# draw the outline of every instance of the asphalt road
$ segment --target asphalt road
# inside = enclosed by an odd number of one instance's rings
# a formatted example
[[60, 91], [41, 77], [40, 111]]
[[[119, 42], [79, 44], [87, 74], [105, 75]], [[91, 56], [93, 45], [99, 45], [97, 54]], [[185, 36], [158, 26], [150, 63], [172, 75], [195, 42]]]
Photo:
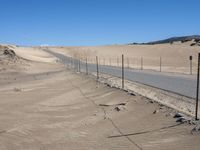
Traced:
[[[192, 98], [196, 98], [196, 80], [195, 76], [189, 75], [174, 74], [157, 72], [145, 70], [141, 70], [131, 69], [125, 68], [125, 79], [136, 82], [154, 87], [161, 89], [181, 95]], [[80, 63], [80, 68], [82, 72], [86, 72], [86, 63], [84, 62], [80, 62], [79, 64], [79, 60], [73, 59], [64, 55], [57, 53], [51, 51], [46, 49], [45, 51], [49, 52], [51, 54], [60, 59], [60, 61], [64, 63], [64, 64], [71, 65], [76, 69], [78, 70], [79, 69], [79, 65]], [[115, 67], [109, 66], [99, 65], [99, 72], [102, 73], [111, 75], [119, 77], [121, 77], [121, 67]], [[96, 72], [96, 64], [88, 64], [88, 72], [91, 73]]]

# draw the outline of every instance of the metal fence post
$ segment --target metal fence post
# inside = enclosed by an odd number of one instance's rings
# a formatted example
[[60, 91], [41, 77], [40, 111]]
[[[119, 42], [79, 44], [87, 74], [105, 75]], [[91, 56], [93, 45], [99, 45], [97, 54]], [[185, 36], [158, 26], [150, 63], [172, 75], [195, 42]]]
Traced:
[[86, 60], [86, 73], [88, 76], [88, 68], [87, 57]]
[[195, 116], [195, 120], [198, 120], [198, 107], [199, 93], [199, 78], [200, 64], [200, 53], [198, 53], [198, 64], [197, 77], [197, 85], [196, 98], [196, 109]]
[[141, 57], [141, 70], [143, 70], [143, 57]]
[[189, 57], [190, 61], [190, 75], [192, 75], [192, 56]]
[[72, 59], [72, 68], [74, 68], [74, 64], [73, 63], [74, 59], [75, 58], [71, 57]]
[[73, 68], [73, 58], [71, 56], [71, 68]]
[[73, 62], [74, 58], [72, 57], [71, 56], [72, 60], [71, 58], [72, 68], [74, 68]]
[[96, 56], [96, 65], [97, 77], [97, 81], [99, 78], [99, 71], [98, 60], [98, 56]]
[[75, 61], [76, 65], [77, 73], [79, 70], [79, 65], [78, 67], [79, 63], [77, 57], [76, 59], [76, 63]]
[[78, 62], [76, 58], [75, 57], [74, 63], [74, 67], [78, 72]]
[[160, 56], [160, 73], [162, 70], [162, 58]]
[[124, 89], [124, 55], [122, 53], [122, 89]]
[[74, 57], [72, 60], [72, 68], [74, 68]]
[[69, 68], [72, 68], [72, 63], [71, 62], [72, 58], [70, 57], [68, 57], [69, 61]]
[[81, 72], [80, 69], [81, 71], [80, 60], [79, 58], [78, 63], [78, 68], [79, 72]]
[[135, 65], [134, 58], [131, 58], [131, 63], [133, 70], [134, 68], [134, 63]]

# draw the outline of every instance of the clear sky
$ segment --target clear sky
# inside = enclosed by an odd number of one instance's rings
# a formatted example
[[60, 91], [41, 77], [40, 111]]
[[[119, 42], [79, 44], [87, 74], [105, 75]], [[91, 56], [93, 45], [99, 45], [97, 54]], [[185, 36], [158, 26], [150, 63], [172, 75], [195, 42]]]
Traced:
[[39, 45], [43, 44], [56, 45], [93, 45], [120, 44], [134, 42], [145, 42], [168, 38], [169, 37], [187, 35], [200, 34], [200, 0], [0, 0], [0, 43], [6, 43], [22, 45]]

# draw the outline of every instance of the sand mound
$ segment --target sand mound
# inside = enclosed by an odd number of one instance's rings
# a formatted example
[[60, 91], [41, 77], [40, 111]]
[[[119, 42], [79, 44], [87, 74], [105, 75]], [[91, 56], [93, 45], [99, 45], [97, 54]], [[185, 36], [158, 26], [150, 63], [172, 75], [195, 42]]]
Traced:
[[16, 59], [17, 57], [15, 52], [13, 51], [15, 50], [10, 49], [10, 48], [5, 46], [1, 46], [0, 49], [0, 59], [3, 60], [10, 58], [11, 59]]
[[46, 52], [42, 49], [35, 47], [15, 47], [14, 50], [16, 54], [20, 57], [30, 61], [38, 62], [53, 63], [57, 61], [57, 58], [56, 58], [48, 53]]
[[18, 56], [17, 55], [14, 50], [14, 49], [9, 48], [11, 47], [5, 46], [0, 46], [0, 60], [3, 61], [7, 60], [17, 62], [15, 61], [19, 61], [23, 59], [24, 58], [22, 58]]
[[25, 64], [26, 66], [28, 62], [24, 59], [18, 56], [13, 49], [12, 49], [8, 46], [4, 46], [0, 45], [0, 72], [2, 71], [6, 72], [4, 71], [15, 71], [24, 68]]
[[14, 51], [9, 49], [4, 50], [4, 53], [3, 54], [8, 56], [12, 58], [14, 58], [16, 55]]

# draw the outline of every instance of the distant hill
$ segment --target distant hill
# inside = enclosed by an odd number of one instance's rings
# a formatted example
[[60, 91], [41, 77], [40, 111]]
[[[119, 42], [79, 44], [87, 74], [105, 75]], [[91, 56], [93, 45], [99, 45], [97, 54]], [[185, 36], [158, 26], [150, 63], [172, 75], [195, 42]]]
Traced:
[[143, 43], [132, 43], [129, 45], [134, 45], [139, 44], [143, 45], [144, 44], [150, 45], [159, 44], [171, 43], [181, 41], [183, 43], [185, 42], [194, 40], [195, 43], [193, 44], [196, 44], [200, 42], [200, 35], [191, 35], [193, 36], [188, 36], [174, 37], [162, 40], [155, 41], [151, 42]]

